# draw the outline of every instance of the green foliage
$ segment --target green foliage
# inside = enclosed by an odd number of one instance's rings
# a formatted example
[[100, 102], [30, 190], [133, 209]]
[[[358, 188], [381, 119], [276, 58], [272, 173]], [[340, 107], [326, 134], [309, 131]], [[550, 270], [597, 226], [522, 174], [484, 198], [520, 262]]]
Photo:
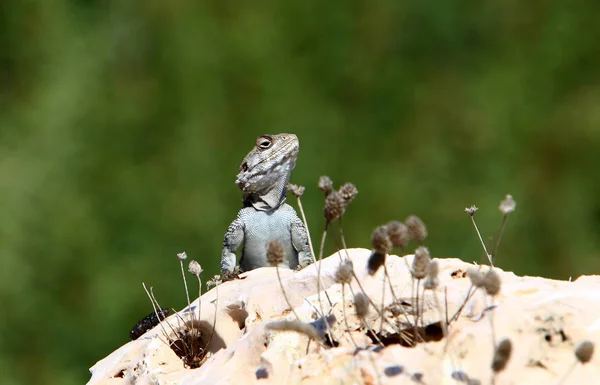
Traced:
[[233, 183], [239, 163], [260, 133], [295, 132], [301, 140], [301, 154], [291, 182], [308, 186], [303, 201], [314, 238], [322, 229], [322, 195], [315, 186], [320, 175], [328, 174], [336, 184], [352, 181], [361, 192], [343, 219], [349, 246], [367, 247], [374, 226], [415, 213], [426, 221], [430, 236], [425, 242], [434, 256], [454, 256], [479, 261], [483, 254], [463, 207], [478, 204], [477, 221], [484, 234], [494, 235], [500, 224], [499, 202], [507, 192], [514, 195], [518, 210], [510, 216], [497, 261], [498, 266], [518, 273], [563, 278], [599, 272], [600, 190], [600, 54], [598, 50], [600, 2], [579, 0], [572, 2], [412, 1], [288, 2], [3, 0], [0, 10], [0, 298], [4, 316], [0, 318], [0, 366], [3, 384], [81, 384], [89, 378], [87, 367], [127, 341], [129, 329], [151, 309], [140, 282], [153, 286], [162, 306], [181, 308], [185, 301], [175, 253], [184, 250], [205, 267], [205, 279], [218, 272], [222, 234], [240, 207], [241, 197]]

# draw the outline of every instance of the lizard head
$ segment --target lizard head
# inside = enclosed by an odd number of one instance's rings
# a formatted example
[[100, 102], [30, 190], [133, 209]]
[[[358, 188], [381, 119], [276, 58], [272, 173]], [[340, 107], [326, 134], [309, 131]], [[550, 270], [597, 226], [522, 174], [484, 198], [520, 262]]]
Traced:
[[292, 171], [295, 166], [299, 151], [299, 142], [297, 136], [293, 134], [283, 133], [284, 134], [266, 135], [262, 135], [257, 138], [255, 146], [242, 161], [239, 174], [237, 175], [236, 184], [246, 195], [249, 194], [262, 195], [266, 194], [275, 187], [285, 186], [288, 182]]

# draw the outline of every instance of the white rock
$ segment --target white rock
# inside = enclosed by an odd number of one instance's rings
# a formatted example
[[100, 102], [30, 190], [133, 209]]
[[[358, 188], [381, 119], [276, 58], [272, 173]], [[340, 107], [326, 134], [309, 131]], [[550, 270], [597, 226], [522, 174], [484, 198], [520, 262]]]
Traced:
[[[269, 322], [280, 319], [295, 319], [282, 293], [275, 268], [262, 268], [243, 274], [242, 279], [224, 283], [213, 289], [202, 296], [200, 321], [193, 322], [202, 332], [202, 345], [206, 345], [214, 322], [215, 328], [210, 344], [206, 346], [209, 356], [200, 368], [188, 369], [169, 346], [168, 341], [176, 339], [176, 331], [192, 319], [191, 312], [185, 310], [172, 316], [137, 340], [128, 343], [98, 362], [90, 369], [92, 376], [88, 384], [239, 384], [256, 382], [259, 375], [261, 384], [415, 384], [414, 378], [421, 376], [425, 384], [461, 384], [453, 378], [462, 375], [489, 384], [492, 377], [491, 364], [495, 341], [505, 338], [511, 339], [513, 350], [506, 369], [497, 375], [496, 384], [537, 384], [558, 382], [575, 362], [574, 349], [581, 340], [600, 341], [600, 276], [581, 277], [571, 283], [535, 277], [518, 277], [511, 273], [496, 269], [502, 280], [501, 293], [493, 300], [480, 289], [476, 292], [459, 317], [448, 327], [449, 338], [442, 338], [440, 327], [430, 326], [428, 340], [415, 347], [403, 347], [396, 332], [400, 328], [410, 335], [414, 323], [413, 296], [414, 284], [408, 269], [414, 256], [387, 256], [386, 266], [393, 283], [394, 293], [407, 312], [383, 324], [384, 347], [376, 349], [355, 313], [352, 294], [362, 291], [355, 279], [344, 291], [333, 279], [341, 258], [350, 257], [361, 285], [379, 309], [384, 302], [386, 307], [394, 300], [382, 268], [373, 276], [367, 275], [366, 266], [370, 251], [363, 249], [342, 250], [322, 261], [320, 302], [317, 287], [318, 263], [299, 271], [280, 270], [283, 286], [294, 309], [303, 322], [313, 322], [321, 311], [333, 314], [337, 320], [330, 329], [339, 346], [332, 349], [295, 332], [269, 331], [264, 326]], [[462, 275], [471, 265], [457, 259], [439, 259], [439, 285], [433, 297], [432, 291], [418, 292], [423, 305], [422, 324], [431, 325], [454, 315], [464, 301], [470, 286], [470, 280]], [[600, 359], [596, 356], [586, 365], [578, 365], [566, 380], [566, 384], [593, 384], [600, 378]], [[381, 331], [380, 313], [371, 306], [365, 320], [373, 330]], [[197, 313], [198, 300], [191, 305]], [[385, 310], [388, 319], [391, 311]]]

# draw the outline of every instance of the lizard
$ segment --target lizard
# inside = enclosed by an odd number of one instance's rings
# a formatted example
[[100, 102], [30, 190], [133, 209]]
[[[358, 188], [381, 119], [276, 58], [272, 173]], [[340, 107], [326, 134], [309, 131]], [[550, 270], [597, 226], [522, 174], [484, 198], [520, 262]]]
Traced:
[[221, 257], [221, 273], [232, 274], [236, 266], [236, 252], [243, 244], [240, 260], [240, 267], [244, 272], [261, 267], [268, 266], [266, 253], [267, 242], [275, 240], [282, 243], [287, 259], [279, 267], [295, 269], [298, 265], [303, 268], [314, 261], [308, 243], [308, 237], [305, 225], [293, 208], [285, 202], [288, 183], [299, 153], [299, 141], [296, 135], [284, 133], [273, 135], [262, 135], [257, 138], [255, 146], [242, 161], [235, 183], [243, 192], [243, 207], [238, 213], [236, 218], [229, 226], [224, 236]]

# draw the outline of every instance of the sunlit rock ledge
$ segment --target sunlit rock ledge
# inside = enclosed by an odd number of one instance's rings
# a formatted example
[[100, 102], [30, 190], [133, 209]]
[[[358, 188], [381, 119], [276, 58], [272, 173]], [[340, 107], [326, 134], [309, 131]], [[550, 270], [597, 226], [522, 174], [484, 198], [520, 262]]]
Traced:
[[356, 279], [342, 292], [342, 285], [335, 283], [334, 276], [342, 258], [349, 257], [353, 262], [355, 273], [366, 293], [376, 305], [386, 307], [395, 301], [388, 285], [383, 283], [384, 269], [370, 277], [365, 269], [371, 251], [364, 249], [348, 249], [323, 259], [321, 269], [321, 306], [319, 302], [317, 279], [318, 263], [298, 272], [280, 270], [281, 281], [292, 306], [302, 321], [314, 323], [324, 309], [335, 316], [330, 328], [336, 347], [311, 341], [303, 334], [291, 331], [271, 331], [264, 328], [267, 323], [282, 319], [296, 320], [285, 299], [274, 268], [263, 268], [244, 273], [239, 280], [226, 282], [206, 293], [191, 305], [197, 320], [192, 323], [202, 334], [199, 345], [208, 353], [200, 368], [189, 369], [169, 346], [185, 323], [192, 319], [189, 308], [171, 316], [138, 339], [122, 346], [92, 366], [90, 384], [242, 384], [258, 382], [262, 384], [415, 384], [475, 384], [491, 384], [493, 374], [491, 364], [494, 353], [493, 336], [496, 342], [507, 337], [512, 343], [512, 352], [505, 369], [495, 374], [495, 384], [554, 384], [564, 379], [564, 384], [595, 384], [600, 377], [600, 359], [597, 353], [585, 366], [577, 362], [573, 351], [582, 340], [600, 342], [600, 276], [582, 276], [572, 282], [552, 280], [539, 277], [522, 277], [497, 269], [502, 281], [501, 292], [493, 300], [480, 288], [468, 302], [461, 314], [448, 328], [446, 339], [440, 324], [453, 316], [464, 301], [471, 284], [465, 273], [473, 265], [454, 258], [439, 258], [439, 285], [435, 291], [419, 292], [424, 301], [419, 330], [426, 341], [412, 348], [402, 343], [397, 331], [413, 330], [407, 325], [414, 322], [413, 282], [409, 269], [413, 256], [387, 256], [386, 265], [397, 301], [404, 313], [394, 318], [388, 308], [384, 313], [390, 322], [383, 323], [372, 305], [364, 320], [376, 332], [384, 346], [369, 337], [362, 321], [356, 314], [352, 294], [360, 292]]

